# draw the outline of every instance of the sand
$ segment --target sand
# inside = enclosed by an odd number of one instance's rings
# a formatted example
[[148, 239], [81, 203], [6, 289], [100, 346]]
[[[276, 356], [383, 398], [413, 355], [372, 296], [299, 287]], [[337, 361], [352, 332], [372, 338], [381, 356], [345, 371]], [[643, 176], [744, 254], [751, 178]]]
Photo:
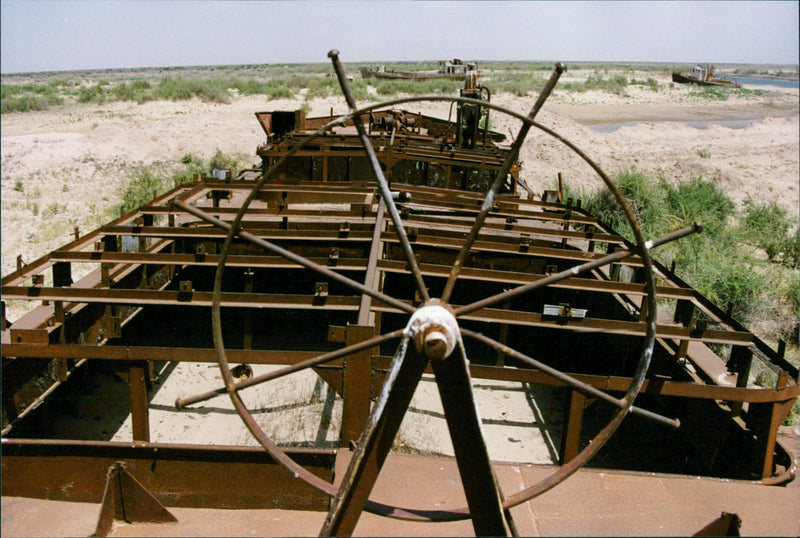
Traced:
[[[195, 100], [183, 102], [118, 103], [76, 106], [59, 110], [2, 114], [2, 274], [13, 271], [18, 254], [27, 263], [71, 240], [75, 226], [84, 233], [109, 220], [119, 202], [127, 171], [137, 163], [174, 162], [189, 152], [207, 159], [218, 149], [225, 153], [253, 155], [251, 162], [256, 164], [255, 149], [265, 138], [253, 115], [255, 111], [297, 109], [302, 99], [267, 102], [260, 97], [236, 97], [231, 104], [210, 104]], [[625, 97], [598, 91], [580, 93], [556, 91], [536, 119], [575, 143], [611, 175], [629, 166], [675, 182], [701, 176], [719, 183], [739, 205], [749, 197], [761, 202], [775, 200], [795, 216], [798, 211], [800, 139], [798, 90], [768, 87], [763, 95], [734, 96], [725, 101], [709, 101], [690, 96], [693, 89], [659, 80], [664, 86], [659, 92], [630, 86]], [[512, 383], [480, 383], [475, 387], [493, 459], [509, 461], [550, 462], [556, 457], [563, 394], [551, 390], [545, 399], [533, 393], [546, 390]], [[163, 376], [151, 403], [151, 426], [154, 442], [187, 442], [233, 444], [254, 444], [225, 396], [176, 414], [171, 407], [175, 398], [208, 390], [221, 382], [216, 365], [177, 364], [170, 376]], [[335, 444], [341, 413], [341, 402], [309, 372], [290, 377], [285, 383], [249, 390], [245, 398], [263, 428], [280, 442]], [[558, 171], [577, 192], [600, 188], [601, 184], [590, 168], [559, 142], [535, 131], [521, 148], [522, 176], [534, 192], [555, 188]], [[396, 443], [399, 450], [453, 454], [433, 381], [423, 380]], [[310, 116], [345, 112], [343, 98], [310, 100]], [[499, 94], [492, 102], [525, 114], [536, 98]], [[715, 125], [700, 130], [682, 121], [753, 120], [747, 127], [736, 129]], [[519, 121], [494, 116], [492, 128], [504, 133], [517, 133]], [[114, 440], [130, 439], [130, 418], [103, 434]], [[447, 117], [448, 107], [443, 104], [413, 105], [410, 110]], [[642, 121], [607, 133], [595, 132], [590, 125]], [[22, 305], [9, 304], [9, 318], [21, 312]], [[254, 367], [256, 375], [269, 368]], [[278, 398], [276, 394], [292, 394], [291, 398]]]

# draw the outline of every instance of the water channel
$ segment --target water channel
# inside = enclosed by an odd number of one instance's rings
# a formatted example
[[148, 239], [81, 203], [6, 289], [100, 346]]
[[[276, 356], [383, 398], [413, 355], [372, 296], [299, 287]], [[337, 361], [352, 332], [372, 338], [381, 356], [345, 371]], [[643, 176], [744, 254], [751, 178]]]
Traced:
[[740, 129], [752, 124], [761, 122], [763, 119], [746, 119], [744, 120], [727, 120], [705, 121], [682, 121], [678, 120], [644, 121], [632, 121], [616, 123], [606, 123], [587, 125], [585, 126], [598, 133], [608, 133], [613, 132], [622, 127], [633, 126], [644, 123], [660, 124], [667, 123], [682, 123], [698, 129], [704, 129], [710, 125], [718, 125], [734, 129]]

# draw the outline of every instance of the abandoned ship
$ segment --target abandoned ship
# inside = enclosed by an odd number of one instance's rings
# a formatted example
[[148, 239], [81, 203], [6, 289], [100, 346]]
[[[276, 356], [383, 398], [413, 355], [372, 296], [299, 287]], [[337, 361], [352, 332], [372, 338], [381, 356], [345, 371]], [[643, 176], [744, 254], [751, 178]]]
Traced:
[[[601, 167], [574, 145], [535, 119], [566, 67], [559, 63], [527, 117], [499, 107], [469, 73], [459, 97], [410, 97], [358, 108], [336, 50], [331, 59], [350, 112], [340, 116], [309, 118], [301, 111], [257, 112], [265, 138], [256, 150], [261, 165], [245, 170], [217, 170], [172, 190], [2, 278], [2, 300], [30, 301], [35, 307], [17, 320], [2, 319], [2, 530], [4, 535], [483, 535], [676, 535], [799, 534], [796, 440], [780, 438], [777, 431], [798, 395], [798, 368], [649, 255], [651, 250], [702, 230], [695, 222], [664, 237], [643, 237], [633, 213]], [[520, 178], [519, 148], [531, 128], [543, 131], [574, 151], [615, 196], [636, 238], [630, 242], [542, 178]], [[297, 389], [280, 381], [298, 373], [312, 379], [314, 403], [326, 408], [309, 437], [286, 439], [266, 423], [273, 414], [282, 428], [295, 420], [278, 414], [295, 404], [266, 399], [273, 392], [285, 397]], [[398, 430], [411, 413], [444, 423], [452, 456], [398, 448]], [[202, 441], [163, 442], [165, 430], [201, 420], [215, 410], [241, 421], [250, 443], [211, 429]], [[551, 455], [502, 461], [492, 455], [493, 438], [520, 443], [501, 429], [547, 434]], [[173, 403], [155, 399], [180, 368], [219, 372]], [[423, 99], [454, 103], [455, 122], [408, 111], [407, 106]], [[502, 399], [521, 395], [536, 409], [549, 408], [530, 422], [504, 414]], [[489, 114], [510, 114], [522, 125], [513, 141], [487, 128]], [[412, 398], [424, 383], [437, 391], [441, 406], [422, 412]], [[775, 384], [764, 388], [747, 382], [755, 362], [774, 373]], [[484, 406], [487, 390], [499, 395], [500, 415]], [[73, 280], [73, 267], [91, 265], [87, 275]], [[90, 427], [112, 420], [128, 429]], [[87, 423], [87, 427], [67, 430], [67, 422]], [[123, 417], [109, 416], [121, 404]]]

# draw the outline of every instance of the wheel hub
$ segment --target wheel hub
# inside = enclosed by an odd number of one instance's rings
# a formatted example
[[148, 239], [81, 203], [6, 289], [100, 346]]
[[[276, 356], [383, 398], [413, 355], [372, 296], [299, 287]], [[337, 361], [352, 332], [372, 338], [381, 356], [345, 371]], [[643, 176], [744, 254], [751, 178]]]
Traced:
[[461, 334], [455, 317], [452, 312], [441, 303], [432, 302], [418, 309], [411, 317], [406, 328], [406, 333], [412, 336], [417, 352], [432, 360], [443, 360], [449, 357], [461, 339]]

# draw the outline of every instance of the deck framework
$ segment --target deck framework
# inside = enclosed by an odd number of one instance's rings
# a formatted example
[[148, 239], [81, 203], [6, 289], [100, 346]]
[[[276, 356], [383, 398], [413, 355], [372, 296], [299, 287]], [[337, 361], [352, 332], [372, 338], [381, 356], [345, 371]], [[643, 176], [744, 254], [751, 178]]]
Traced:
[[[558, 192], [518, 193], [519, 165], [487, 133], [405, 112], [391, 111], [363, 117], [365, 134], [388, 182], [390, 196], [372, 171], [353, 120], [346, 121], [279, 164], [297, 142], [334, 118], [306, 119], [302, 113], [257, 113], [268, 140], [258, 150], [263, 166], [232, 175], [198, 176], [86, 235], [76, 230], [73, 241], [2, 278], [2, 301], [31, 301], [37, 306], [14, 322], [2, 319], [3, 395], [3, 495], [104, 503], [98, 532], [105, 534], [122, 497], [150, 496], [163, 506], [329, 510], [330, 494], [293, 479], [264, 451], [222, 446], [173, 446], [150, 443], [149, 399], [157, 362], [218, 362], [211, 335], [209, 311], [218, 297], [228, 362], [293, 366], [348, 348], [348, 354], [312, 364], [313, 370], [344, 400], [339, 446], [349, 449], [369, 427], [371, 407], [394, 372], [395, 344], [380, 335], [399, 335], [412, 312], [431, 297], [444, 297], [459, 317], [469, 363], [466, 377], [564, 387], [568, 394], [558, 463], [566, 466], [579, 454], [585, 414], [606, 404], [599, 392], [618, 397], [630, 389], [648, 323], [643, 265], [634, 245], [582, 208], [580, 200], [564, 200]], [[743, 479], [768, 485], [793, 479], [797, 458], [778, 442], [778, 428], [798, 395], [798, 370], [726, 313], [661, 265], [653, 263], [659, 307], [652, 362], [635, 410], [647, 418], [646, 406], [683, 426], [664, 439], [697, 449], [688, 466], [670, 472]], [[37, 428], [27, 425], [46, 405], [48, 394], [80, 381], [80, 370], [106, 364], [130, 385], [132, 443], [27, 437]], [[478, 301], [629, 250], [600, 267], [555, 281], [533, 293], [482, 307]], [[335, 451], [310, 448], [287, 455], [324, 481], [333, 481]], [[213, 293], [215, 277], [228, 226], [239, 232], [227, 252], [221, 293]], [[473, 239], [454, 286], [448, 283], [458, 253], [480, 217], [486, 219]], [[746, 381], [756, 362], [774, 374], [774, 387], [751, 386]], [[498, 171], [507, 172], [495, 200], [487, 207], [485, 193]], [[468, 502], [482, 495], [469, 493], [492, 477], [464, 478]], [[414, 368], [444, 376], [436, 362], [416, 361]], [[475, 530], [502, 528], [507, 522], [476, 522]], [[273, 166], [274, 172], [248, 201], [253, 188]], [[475, 440], [467, 436], [453, 441], [466, 451]], [[634, 451], [631, 459], [647, 461], [646, 446]], [[378, 463], [364, 480], [373, 484], [381, 467]], [[300, 265], [282, 251], [304, 258], [311, 265]], [[555, 375], [548, 367], [568, 373], [572, 382]], [[357, 291], [337, 275], [361, 284]], [[234, 221], [245, 203], [249, 206], [239, 222]], [[367, 504], [369, 511], [392, 511]], [[424, 294], [414, 284], [424, 278]], [[543, 363], [532, 368], [527, 356]], [[77, 266], [85, 276], [73, 280]]]

